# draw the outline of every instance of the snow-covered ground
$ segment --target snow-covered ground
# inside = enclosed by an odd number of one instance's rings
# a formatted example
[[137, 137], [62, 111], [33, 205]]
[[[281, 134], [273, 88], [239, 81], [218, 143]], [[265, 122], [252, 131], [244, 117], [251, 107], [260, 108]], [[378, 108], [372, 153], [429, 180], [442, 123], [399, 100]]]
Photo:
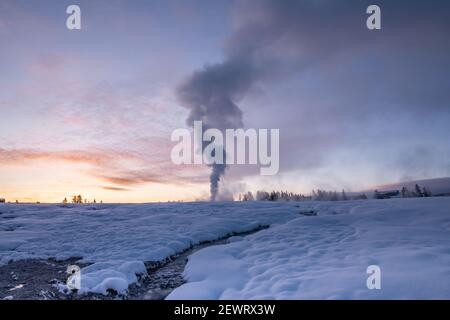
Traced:
[[[425, 199], [409, 199], [300, 203], [301, 209], [318, 210], [318, 216], [298, 218], [226, 245], [207, 248], [192, 255], [183, 274], [189, 282], [173, 291], [168, 299], [433, 299], [450, 299], [450, 198], [429, 198]], [[368, 265], [378, 265], [381, 270], [381, 289], [369, 290], [365, 283], [369, 276], [366, 272]]]
[[82, 269], [80, 293], [89, 292], [104, 293], [110, 288], [123, 293], [129, 285], [137, 280], [136, 274], [145, 273], [144, 262], [162, 260], [201, 242], [215, 240], [233, 232], [246, 232], [261, 226], [283, 223], [298, 216], [293, 204], [257, 203], [248, 204], [242, 203], [168, 203], [162, 204], [119, 205], [82, 205], [65, 207], [53, 205], [0, 204], [0, 265], [5, 264], [9, 261], [30, 258], [56, 258], [61, 260], [73, 257], [82, 257], [82, 262], [95, 263]]
[[[65, 208], [57, 205], [22, 205], [0, 204], [0, 265], [12, 260], [32, 258], [49, 258], [66, 259], [72, 257], [82, 257], [84, 262], [94, 263], [82, 269], [81, 292], [105, 293], [109, 287], [122, 292], [137, 279], [136, 274], [145, 273], [144, 262], [161, 260], [200, 242], [215, 240], [233, 232], [245, 232], [262, 225], [271, 225], [270, 228], [246, 237], [232, 237], [229, 244], [204, 248], [190, 257], [185, 272], [186, 283], [171, 293], [168, 299], [268, 299], [339, 298], [350, 299], [395, 298], [450, 298], [450, 198], [425, 198], [417, 199], [368, 200], [333, 202], [309, 202], [189, 203], [150, 204], [134, 205], [84, 205]], [[366, 286], [366, 267], [377, 264], [381, 269], [381, 290], [369, 290]]]

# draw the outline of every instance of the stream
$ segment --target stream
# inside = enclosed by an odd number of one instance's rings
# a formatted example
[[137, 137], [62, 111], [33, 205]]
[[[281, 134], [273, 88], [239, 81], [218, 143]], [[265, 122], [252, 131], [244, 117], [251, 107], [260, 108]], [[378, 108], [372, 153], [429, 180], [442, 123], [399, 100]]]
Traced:
[[196, 245], [181, 253], [173, 257], [167, 262], [157, 266], [147, 266], [147, 269], [149, 276], [138, 285], [130, 285], [128, 299], [133, 300], [162, 300], [176, 288], [180, 286], [186, 282], [182, 275], [185, 267], [188, 261], [188, 257], [197, 251], [212, 246], [226, 244], [229, 238], [235, 236], [239, 236], [243, 237], [268, 228], [268, 226], [260, 226], [252, 231], [241, 233], [233, 233], [214, 241], [206, 242]]
[[148, 276], [142, 279], [138, 283], [130, 285], [127, 296], [119, 296], [113, 292], [107, 295], [95, 294], [90, 293], [81, 295], [75, 293], [67, 294], [60, 292], [54, 284], [66, 282], [66, 269], [68, 265], [76, 263], [82, 268], [88, 265], [75, 262], [81, 258], [74, 258], [63, 261], [59, 261], [52, 259], [30, 259], [15, 261], [0, 267], [0, 299], [29, 300], [109, 300], [118, 299], [141, 300], [162, 300], [175, 289], [186, 282], [182, 275], [189, 256], [199, 250], [212, 246], [226, 244], [229, 238], [236, 236], [244, 237], [267, 228], [269, 226], [260, 226], [248, 232], [238, 233], [231, 233], [217, 240], [205, 242], [195, 245], [180, 253], [168, 258], [161, 262], [146, 262]]

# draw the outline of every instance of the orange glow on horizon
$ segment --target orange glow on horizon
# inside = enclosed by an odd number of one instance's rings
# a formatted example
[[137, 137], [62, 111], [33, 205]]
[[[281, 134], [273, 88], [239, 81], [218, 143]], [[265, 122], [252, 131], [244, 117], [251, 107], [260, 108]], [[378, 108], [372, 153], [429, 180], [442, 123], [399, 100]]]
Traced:
[[199, 183], [188, 183], [178, 184], [170, 182], [164, 183], [149, 182], [126, 186], [114, 185], [96, 176], [90, 165], [81, 163], [60, 162], [56, 161], [35, 160], [31, 165], [0, 165], [0, 175], [2, 183], [0, 187], [0, 198], [5, 198], [7, 202], [20, 202], [61, 203], [65, 197], [70, 202], [74, 195], [81, 195], [86, 200], [107, 203], [135, 203], [177, 201], [191, 201], [208, 198], [208, 185]]

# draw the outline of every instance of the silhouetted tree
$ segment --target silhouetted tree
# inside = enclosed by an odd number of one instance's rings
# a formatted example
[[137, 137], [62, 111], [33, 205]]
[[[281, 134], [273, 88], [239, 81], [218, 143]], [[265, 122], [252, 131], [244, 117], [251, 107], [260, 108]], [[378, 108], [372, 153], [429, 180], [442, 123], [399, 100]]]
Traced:
[[423, 197], [423, 193], [419, 185], [417, 183], [415, 186], [415, 191], [418, 197]]
[[242, 194], [241, 201], [254, 201], [254, 199], [253, 195], [250, 191], [245, 194], [243, 196]]
[[427, 188], [425, 187], [423, 187], [423, 196], [426, 197], [431, 197], [432, 195], [431, 191]]
[[81, 195], [77, 195], [79, 196], [73, 196], [72, 201], [72, 203], [81, 204], [83, 203], [83, 200]]

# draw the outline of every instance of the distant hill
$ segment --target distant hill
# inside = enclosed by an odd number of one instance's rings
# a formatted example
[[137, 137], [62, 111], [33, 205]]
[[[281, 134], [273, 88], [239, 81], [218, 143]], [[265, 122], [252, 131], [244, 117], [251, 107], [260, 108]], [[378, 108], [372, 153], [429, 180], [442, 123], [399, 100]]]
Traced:
[[414, 190], [416, 183], [422, 187], [424, 186], [431, 191], [433, 195], [450, 193], [450, 177], [445, 177], [443, 178], [426, 179], [420, 180], [408, 181], [396, 183], [382, 185], [374, 186], [372, 190], [367, 190], [362, 192], [370, 192], [376, 189], [380, 191], [393, 190], [400, 190], [404, 186], [410, 190]]

